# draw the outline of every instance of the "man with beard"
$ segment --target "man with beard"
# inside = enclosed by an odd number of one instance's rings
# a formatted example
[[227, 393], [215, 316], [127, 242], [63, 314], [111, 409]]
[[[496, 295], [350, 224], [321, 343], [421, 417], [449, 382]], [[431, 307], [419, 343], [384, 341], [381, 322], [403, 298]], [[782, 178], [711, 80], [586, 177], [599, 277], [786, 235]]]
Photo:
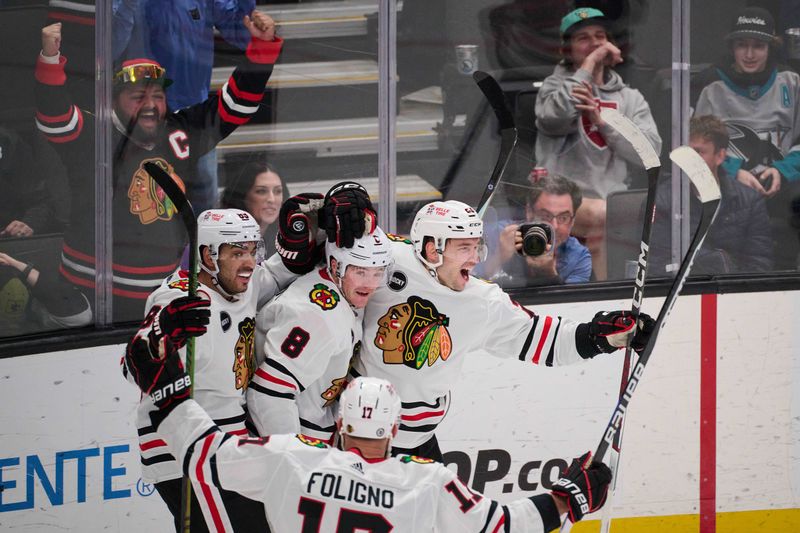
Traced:
[[[255, 11], [243, 21], [252, 38], [245, 54], [249, 62], [238, 67], [218, 93], [201, 103], [173, 113], [167, 109], [165, 89], [171, 84], [164, 69], [150, 58], [125, 61], [114, 75], [113, 108], [113, 162], [112, 201], [114, 321], [138, 319], [143, 314], [145, 298], [178, 266], [186, 240], [185, 230], [172, 203], [144, 170], [144, 162], [153, 162], [172, 175], [182, 189], [190, 179], [197, 158], [210, 151], [237, 127], [248, 122], [257, 110], [268, 79], [283, 43], [275, 34], [275, 22], [268, 15]], [[92, 302], [95, 285], [95, 224], [94, 185], [95, 165], [93, 116], [75, 106], [64, 88], [66, 58], [60, 55], [61, 25], [57, 23], [42, 29], [42, 51], [36, 66], [37, 127], [59, 152], [69, 173], [73, 198], [70, 227], [65, 235], [60, 273], [63, 281], [79, 286]], [[58, 276], [54, 269], [42, 275]]]

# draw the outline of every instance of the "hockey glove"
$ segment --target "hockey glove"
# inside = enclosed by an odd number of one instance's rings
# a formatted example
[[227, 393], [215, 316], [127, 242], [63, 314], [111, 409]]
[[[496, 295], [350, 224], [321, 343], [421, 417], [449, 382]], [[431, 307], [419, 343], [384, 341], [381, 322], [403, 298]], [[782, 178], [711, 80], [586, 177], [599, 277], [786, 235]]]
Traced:
[[338, 247], [351, 248], [354, 244], [355, 239], [361, 238], [364, 234], [371, 234], [375, 229], [377, 222], [377, 216], [366, 189], [358, 183], [347, 181], [336, 184], [327, 194], [319, 220], [320, 227], [326, 230], [328, 241], [335, 242]]
[[574, 523], [580, 521], [585, 514], [597, 511], [605, 503], [609, 484], [612, 478], [611, 470], [603, 463], [591, 463], [591, 453], [587, 452], [579, 458], [574, 459], [567, 470], [561, 474], [552, 491], [553, 495], [560, 496], [566, 499], [570, 521]]
[[314, 223], [318, 217], [318, 212], [323, 206], [323, 195], [316, 193], [304, 193], [292, 197], [285, 201], [281, 207], [279, 218], [279, 229], [276, 239], [276, 248], [282, 259], [283, 263], [291, 272], [301, 275], [311, 271], [318, 264], [322, 257], [321, 249], [316, 245], [316, 227]]
[[[610, 353], [627, 345], [628, 339], [633, 332], [634, 319], [630, 311], [605, 311], [596, 313], [591, 322], [579, 325], [576, 331], [576, 342], [580, 354], [585, 358], [592, 357], [598, 353]], [[655, 326], [655, 321], [648, 315], [640, 312], [637, 331], [632, 340], [631, 345], [635, 351], [640, 352], [645, 346]]]
[[125, 357], [125, 366], [128, 373], [143, 393], [149, 395], [161, 412], [159, 416], [162, 421], [177, 404], [190, 397], [191, 379], [185, 371], [176, 347], [172, 343], [168, 337], [163, 336], [156, 351], [152, 351], [149, 341], [136, 335], [127, 347]]
[[[172, 301], [152, 318], [152, 325], [148, 337], [151, 351], [155, 353], [161, 350], [164, 338], [168, 339], [176, 350], [182, 347], [188, 338], [202, 335], [206, 332], [210, 316], [210, 301], [198, 296], [183, 296]], [[150, 317], [144, 320], [146, 324]]]

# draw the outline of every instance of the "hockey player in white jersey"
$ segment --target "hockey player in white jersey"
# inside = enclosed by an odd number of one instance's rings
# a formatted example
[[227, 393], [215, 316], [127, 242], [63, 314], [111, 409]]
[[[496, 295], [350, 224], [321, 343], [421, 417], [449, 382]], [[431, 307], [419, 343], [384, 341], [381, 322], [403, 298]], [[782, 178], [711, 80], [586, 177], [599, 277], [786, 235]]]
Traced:
[[[455, 531], [462, 532], [495, 531], [543, 533], [558, 528], [560, 515], [567, 511], [574, 522], [604, 505], [611, 473], [603, 463], [589, 465], [589, 453], [574, 461], [557, 482], [554, 492], [520, 499], [504, 505], [470, 490], [451, 470], [428, 459], [411, 456], [386, 458], [398, 426], [400, 401], [391, 383], [377, 378], [357, 378], [340, 396], [340, 414], [337, 423], [344, 451], [330, 448], [324, 442], [301, 435], [276, 435], [259, 438], [236, 437], [223, 433], [197, 403], [187, 399], [177, 391], [187, 379], [179, 358], [168, 352], [154, 354], [142, 351], [128, 353], [129, 365], [140, 370], [136, 375], [139, 388], [157, 398], [160, 409], [151, 413], [152, 422], [197, 486], [235, 492], [263, 503], [272, 532], [350, 532], [354, 531], [393, 532]], [[221, 529], [225, 525], [220, 518], [214, 524]]]
[[[221, 430], [229, 434], [246, 436], [245, 392], [257, 367], [255, 355], [255, 318], [257, 309], [296, 278], [293, 261], [312, 256], [317, 245], [312, 239], [305, 240], [305, 226], [317, 226], [317, 219], [326, 218], [329, 236], [342, 241], [362, 235], [365, 211], [372, 212], [368, 200], [357, 205], [345, 194], [330, 194], [331, 201], [324, 201], [321, 195], [301, 195], [290, 198], [282, 205], [278, 241], [284, 257], [275, 254], [262, 265], [263, 244], [258, 223], [246, 212], [235, 209], [214, 209], [203, 212], [198, 218], [198, 253], [200, 260], [198, 297], [188, 297], [188, 271], [175, 271], [146, 301], [147, 316], [127, 348], [128, 352], [144, 351], [155, 353], [171, 348], [182, 348], [187, 337], [210, 332], [197, 342], [195, 347], [194, 398], [209, 414]], [[154, 409], [153, 401], [143, 397], [137, 413], [143, 480], [154, 484], [175, 519], [176, 530], [181, 530], [181, 469], [150, 421], [148, 413]], [[223, 515], [225, 522], [242, 531], [263, 530], [266, 524], [261, 506], [238, 495], [196, 491], [192, 492], [192, 531], [205, 531], [211, 515]], [[291, 232], [303, 225], [302, 239], [298, 239]], [[129, 375], [136, 371], [123, 364], [123, 372]]]
[[362, 311], [373, 292], [386, 281], [387, 268], [391, 266], [391, 243], [380, 228], [356, 240], [353, 248], [342, 248], [331, 242], [326, 243], [326, 265], [300, 277], [286, 290], [266, 305], [256, 316], [256, 353], [260, 364], [247, 391], [247, 405], [252, 420], [260, 435], [299, 433], [331, 443], [335, 428], [335, 402], [346, 383], [351, 357], [360, 347]]
[[[394, 384], [403, 400], [400, 428], [393, 453], [417, 455], [439, 460], [442, 456], [434, 432], [448, 410], [451, 388], [460, 376], [465, 357], [480, 352], [536, 365], [557, 366], [578, 363], [604, 352], [609, 353], [625, 346], [634, 326], [629, 311], [599, 312], [589, 323], [577, 323], [560, 317], [535, 314], [514, 302], [496, 285], [471, 276], [470, 272], [483, 257], [483, 223], [474, 210], [464, 203], [452, 201], [429, 203], [417, 213], [411, 228], [411, 240], [395, 237], [393, 244], [394, 265], [388, 284], [375, 292], [365, 310], [363, 343], [353, 368], [353, 374], [383, 378]], [[634, 349], [642, 349], [652, 329], [653, 319], [642, 313], [633, 345]]]

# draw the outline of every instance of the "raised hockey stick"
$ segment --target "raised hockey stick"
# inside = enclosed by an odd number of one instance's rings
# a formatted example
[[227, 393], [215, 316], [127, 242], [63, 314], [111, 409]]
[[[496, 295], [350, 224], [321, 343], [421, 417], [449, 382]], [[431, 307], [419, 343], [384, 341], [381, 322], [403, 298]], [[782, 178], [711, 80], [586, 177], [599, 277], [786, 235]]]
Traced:
[[[639, 156], [647, 174], [648, 188], [640, 246], [631, 309], [635, 324], [637, 323], [642, 302], [652, 224], [655, 216], [656, 192], [658, 177], [660, 169], [660, 160], [658, 154], [642, 131], [629, 119], [617, 110], [610, 108], [603, 108], [600, 113], [603, 120], [630, 143]], [[610, 451], [609, 464], [613, 477], [607, 500], [604, 506], [601, 522], [601, 533], [607, 533], [610, 529], [612, 503], [618, 476], [622, 436], [624, 427], [621, 423]], [[619, 397], [625, 393], [625, 387], [629, 378], [632, 359], [632, 350], [629, 342], [626, 348], [621, 375]]]
[[[198, 283], [197, 274], [198, 267], [197, 232], [197, 219], [193, 209], [184, 192], [170, 175], [153, 161], [144, 162], [144, 169], [163, 190], [177, 209], [186, 228], [189, 239], [189, 283], [188, 292], [189, 296], [196, 296]], [[189, 532], [191, 528], [191, 483], [185, 474], [182, 479], [181, 494], [181, 502], [183, 529], [185, 533]], [[186, 343], [186, 370], [191, 379], [192, 385], [189, 390], [189, 396], [193, 397], [195, 338], [190, 336]]]
[[[685, 172], [693, 186], [702, 205], [700, 221], [678, 271], [656, 320], [653, 332], [641, 353], [626, 384], [624, 393], [619, 399], [604, 432], [593, 458], [593, 462], [601, 462], [612, 445], [626, 414], [630, 400], [643, 374], [644, 370], [656, 343], [658, 336], [666, 321], [688, 276], [695, 257], [718, 211], [720, 200], [720, 190], [719, 185], [704, 160], [691, 148], [683, 146], [670, 152], [670, 159]], [[561, 529], [562, 533], [568, 532], [573, 524], [566, 518]]]
[[477, 207], [478, 216], [483, 218], [498, 184], [511, 158], [512, 153], [517, 141], [517, 131], [512, 114], [509, 110], [504, 93], [495, 79], [484, 71], [476, 71], [472, 76], [493, 110], [500, 126], [501, 143], [497, 161]]

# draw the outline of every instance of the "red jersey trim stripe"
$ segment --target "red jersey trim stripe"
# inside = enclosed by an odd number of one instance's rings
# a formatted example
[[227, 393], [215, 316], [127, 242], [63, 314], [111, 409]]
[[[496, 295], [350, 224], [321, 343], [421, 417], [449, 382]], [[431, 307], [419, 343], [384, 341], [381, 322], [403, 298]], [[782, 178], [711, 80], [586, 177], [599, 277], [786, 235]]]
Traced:
[[195, 467], [196, 478], [201, 487], [204, 496], [213, 520], [217, 531], [224, 531], [224, 526], [218, 508], [211, 492], [210, 487], [205, 477], [205, 473], [203, 467], [207, 459], [209, 451], [216, 434], [212, 434], [204, 439], [201, 454]]
[[272, 376], [263, 370], [259, 368], [256, 372], [257, 376], [267, 381], [277, 384], [282, 385], [293, 390], [297, 390], [297, 387], [289, 382], [280, 379], [276, 377]]
[[[112, 263], [112, 268], [117, 271], [135, 274], [166, 274], [171, 273], [177, 268], [179, 261], [171, 264], [148, 267], [135, 267]], [[62, 248], [66, 255], [90, 264], [95, 265], [96, 258], [87, 254], [78, 251], [63, 243]]]
[[552, 322], [552, 317], [546, 315], [541, 334], [533, 359], [533, 364], [538, 364], [541, 356], [542, 350], [548, 335]]
[[161, 439], [156, 439], [156, 440], [140, 443], [140, 451], [147, 451], [153, 448], [167, 446], [166, 442]]
[[234, 77], [231, 76], [228, 81], [228, 86], [232, 94], [235, 98], [257, 103], [260, 103], [263, 97], [263, 92], [262, 94], [249, 92], [239, 89]]
[[428, 412], [424, 412], [411, 415], [401, 415], [401, 420], [408, 421], [415, 421], [430, 418], [443, 416], [445, 413], [444, 409], [440, 411]]

